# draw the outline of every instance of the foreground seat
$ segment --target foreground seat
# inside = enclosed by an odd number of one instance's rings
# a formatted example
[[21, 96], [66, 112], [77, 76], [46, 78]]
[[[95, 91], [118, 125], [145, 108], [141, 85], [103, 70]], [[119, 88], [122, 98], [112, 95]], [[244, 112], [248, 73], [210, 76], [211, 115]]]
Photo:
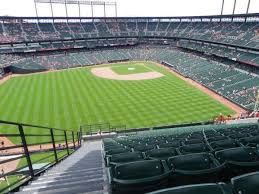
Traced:
[[230, 187], [223, 183], [217, 183], [219, 184], [213, 183], [208, 183], [206, 184], [200, 184], [183, 186], [179, 186], [177, 187], [160, 190], [149, 193], [150, 194], [233, 194], [233, 193]]
[[179, 149], [177, 150], [181, 151], [179, 152], [183, 154], [198, 153], [210, 151], [206, 144], [202, 143], [198, 143], [200, 144], [195, 144], [187, 145], [179, 147]]
[[223, 140], [217, 141], [212, 142], [209, 144], [214, 151], [216, 151], [229, 148], [233, 148], [241, 146], [234, 140], [228, 139], [227, 140]]
[[129, 148], [118, 148], [116, 149], [111, 149], [105, 152], [105, 156], [109, 156], [115, 154], [124, 153], [125, 152], [129, 152], [132, 150]]
[[259, 192], [259, 172], [254, 172], [252, 173], [246, 174], [232, 178], [231, 181], [232, 184], [235, 192], [238, 194], [258, 194]]
[[181, 145], [181, 141], [180, 140], [176, 140], [174, 141], [169, 142], [165, 143], [162, 143], [158, 144], [159, 148], [176, 148], [180, 146]]
[[204, 139], [200, 138], [201, 139], [190, 139], [183, 142], [184, 145], [188, 145], [193, 144], [203, 143]]
[[139, 193], [143, 193], [151, 191], [156, 189], [160, 189], [167, 185], [169, 173], [169, 169], [165, 161], [155, 160], [148, 160], [142, 161], [133, 162], [115, 166], [115, 168], [109, 168], [108, 173], [108, 180], [111, 185], [112, 193]]
[[144, 152], [148, 150], [151, 150], [157, 148], [157, 146], [155, 145], [148, 145], [143, 144], [139, 145], [135, 145], [133, 148], [135, 152], [136, 151]]
[[247, 137], [239, 139], [239, 140], [243, 145], [253, 147], [257, 147], [259, 144], [259, 136], [254, 136], [252, 137]]
[[142, 152], [124, 152], [126, 153], [121, 153], [112, 155], [108, 157], [107, 158], [107, 166], [114, 166], [125, 163], [137, 161], [144, 160], [144, 156], [143, 156]]
[[258, 154], [255, 148], [247, 147], [240, 147], [236, 148], [232, 148], [219, 151], [215, 152], [216, 157], [220, 163], [226, 163], [227, 169], [226, 175], [235, 176], [242, 174], [259, 170], [259, 159]]
[[170, 148], [162, 148], [160, 149], [156, 149], [150, 150], [146, 152], [145, 153], [146, 157], [150, 159], [158, 159], [162, 160], [160, 159], [166, 160], [170, 157], [177, 155], [176, 151], [174, 150], [176, 149]]
[[230, 139], [229, 138], [225, 136], [220, 135], [218, 136], [214, 136], [207, 139], [208, 142], [212, 142], [224, 140]]
[[202, 183], [215, 182], [219, 180], [219, 176], [223, 169], [224, 165], [220, 165], [218, 161], [216, 160], [212, 154], [208, 153], [196, 153], [194, 154], [181, 155], [173, 157], [172, 157], [168, 159], [169, 169], [172, 170], [169, 181], [172, 186], [173, 186]]

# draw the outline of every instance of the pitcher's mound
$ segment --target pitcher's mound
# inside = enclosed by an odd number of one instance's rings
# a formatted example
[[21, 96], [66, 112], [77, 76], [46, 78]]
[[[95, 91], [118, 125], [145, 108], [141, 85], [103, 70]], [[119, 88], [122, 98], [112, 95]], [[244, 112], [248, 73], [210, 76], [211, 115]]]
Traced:
[[99, 77], [116, 80], [144, 80], [160, 78], [160, 77], [164, 76], [163, 74], [155, 71], [146, 72], [144, 73], [140, 73], [124, 75], [120, 75], [116, 73], [109, 67], [99, 67], [97, 68], [92, 68], [91, 71], [94, 75]]

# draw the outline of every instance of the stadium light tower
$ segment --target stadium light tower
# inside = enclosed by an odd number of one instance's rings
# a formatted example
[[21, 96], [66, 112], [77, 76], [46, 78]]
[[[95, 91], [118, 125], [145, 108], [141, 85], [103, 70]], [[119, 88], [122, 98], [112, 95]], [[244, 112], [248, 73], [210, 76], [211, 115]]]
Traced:
[[[235, 13], [237, 0], [234, 0], [234, 2], [232, 12], [232, 16], [233, 14], [232, 21]], [[225, 4], [225, 0], [222, 0], [221, 13], [220, 15], [223, 16], [223, 12]], [[248, 14], [249, 13], [250, 3], [251, 0], [248, 0], [247, 4], [246, 13], [244, 14]], [[220, 20], [220, 22], [222, 18], [221, 16]], [[245, 19], [246, 21], [246, 18]]]
[[81, 5], [85, 5], [90, 6], [91, 10], [91, 14], [93, 18], [94, 16], [94, 7], [97, 6], [103, 6], [103, 14], [105, 18], [107, 16], [106, 12], [107, 6], [111, 6], [115, 8], [115, 17], [117, 17], [117, 2], [112, 2], [98, 1], [80, 0], [34, 0], [34, 1], [36, 16], [39, 17], [38, 15], [38, 11], [37, 4], [41, 3], [48, 4], [50, 5], [51, 13], [52, 17], [54, 18], [53, 4], [61, 4], [65, 5], [65, 11], [67, 19], [68, 17], [68, 5], [78, 5], [78, 13], [80, 18], [82, 13]]

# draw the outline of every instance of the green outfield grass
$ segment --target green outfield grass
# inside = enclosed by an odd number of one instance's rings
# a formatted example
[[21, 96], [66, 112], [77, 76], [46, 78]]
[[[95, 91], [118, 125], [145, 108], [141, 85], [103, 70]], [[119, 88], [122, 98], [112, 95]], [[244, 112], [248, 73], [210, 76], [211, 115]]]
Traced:
[[[83, 124], [88, 124], [109, 122], [113, 125], [119, 125], [126, 124], [127, 128], [146, 127], [161, 125], [185, 123], [208, 120], [211, 119], [220, 113], [227, 114], [233, 114], [234, 112], [204, 93], [154, 63], [148, 62], [143, 62], [145, 66], [133, 62], [130, 64], [121, 64], [121, 68], [117, 65], [111, 69], [120, 73], [126, 73], [129, 67], [137, 67], [136, 70], [140, 72], [154, 70], [162, 73], [164, 76], [160, 78], [150, 80], [128, 81], [122, 81], [100, 78], [93, 75], [89, 69], [94, 67], [67, 70], [43, 74], [38, 74], [21, 77], [15, 77], [0, 86], [0, 119], [61, 128], [78, 130], [79, 126]], [[9, 132], [16, 129], [6, 126], [0, 126], [0, 132]], [[40, 142], [40, 137], [36, 139]]]
[[153, 70], [147, 67], [149, 66], [145, 66], [145, 63], [125, 63], [125, 64], [117, 66], [111, 67], [112, 70], [118, 74], [123, 75], [133, 74], [140, 73], [144, 73], [152, 71]]

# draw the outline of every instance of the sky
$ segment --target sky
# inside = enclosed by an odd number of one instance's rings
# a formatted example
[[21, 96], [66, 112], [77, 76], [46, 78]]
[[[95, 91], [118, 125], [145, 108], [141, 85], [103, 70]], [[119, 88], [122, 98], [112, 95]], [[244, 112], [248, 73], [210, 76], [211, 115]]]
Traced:
[[[117, 2], [118, 8], [118, 16], [125, 16], [129, 17], [140, 16], [188, 16], [215, 15], [219, 15], [221, 11], [222, 0], [114, 0], [114, 2]], [[12, 16], [36, 16], [34, 4], [34, 0], [0, 0], [0, 15], [3, 16], [7, 15]], [[47, 4], [37, 4], [39, 16], [51, 16], [50, 6]], [[235, 13], [245, 13], [247, 5], [248, 0], [237, 0]], [[53, 6], [54, 16], [65, 16], [65, 6], [58, 4]], [[225, 6], [222, 14], [232, 14], [234, 0], [225, 0]], [[259, 13], [259, 0], [251, 0], [250, 6], [249, 13]], [[68, 5], [68, 15], [72, 17], [78, 16], [78, 5]], [[90, 6], [81, 6], [81, 16], [90, 17], [91, 15], [91, 10]], [[94, 8], [94, 16], [99, 17], [104, 16], [102, 6], [98, 6]], [[115, 11], [114, 7], [106, 7], [106, 16], [111, 17], [115, 16]]]

